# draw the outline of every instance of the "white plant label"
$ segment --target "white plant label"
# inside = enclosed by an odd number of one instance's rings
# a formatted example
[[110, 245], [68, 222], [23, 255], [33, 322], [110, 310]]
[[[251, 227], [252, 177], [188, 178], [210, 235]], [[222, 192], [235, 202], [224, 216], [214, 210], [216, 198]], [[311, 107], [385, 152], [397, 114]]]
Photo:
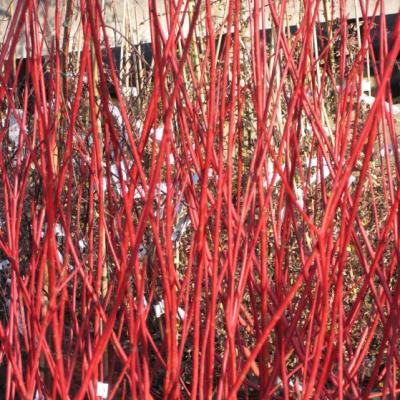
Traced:
[[98, 381], [97, 384], [97, 390], [96, 395], [104, 399], [107, 399], [108, 395], [109, 385], [106, 383]]
[[60, 237], [64, 237], [65, 235], [65, 233], [63, 228], [61, 224], [57, 223], [54, 228], [55, 235]]
[[[161, 300], [159, 303], [154, 306], [154, 310], [155, 312], [156, 318], [160, 318], [165, 312], [165, 307], [164, 300]], [[180, 307], [178, 307], [177, 312], [177, 318], [179, 318], [182, 320], [184, 319], [185, 315], [185, 311]]]
[[9, 139], [13, 142], [14, 146], [18, 146], [20, 133], [20, 126], [17, 120], [16, 116], [20, 119], [22, 118], [23, 114], [23, 110], [19, 109], [16, 109], [16, 115], [13, 113], [10, 114], [9, 121], [9, 127], [8, 131]]
[[177, 314], [178, 317], [182, 320], [184, 319], [185, 315], [185, 311], [180, 307], [178, 307]]
[[80, 241], [79, 239], [78, 245], [81, 252], [82, 252], [86, 249], [87, 245], [85, 241], [81, 239]]
[[33, 400], [44, 400], [44, 396], [42, 396], [40, 395], [38, 390], [36, 390], [35, 395]]
[[164, 302], [162, 299], [159, 303], [154, 306], [154, 311], [157, 319], [158, 318], [159, 318], [164, 314], [165, 310]]

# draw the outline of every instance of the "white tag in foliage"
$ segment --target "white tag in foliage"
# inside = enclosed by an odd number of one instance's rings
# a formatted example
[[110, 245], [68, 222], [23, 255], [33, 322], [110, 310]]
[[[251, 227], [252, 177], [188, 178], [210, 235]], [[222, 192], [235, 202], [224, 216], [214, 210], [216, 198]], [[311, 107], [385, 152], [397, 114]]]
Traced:
[[164, 313], [165, 311], [164, 301], [162, 299], [159, 303], [154, 306], [154, 310], [156, 315], [156, 318], [160, 318]]
[[97, 390], [96, 395], [104, 399], [107, 399], [108, 395], [108, 393], [109, 385], [106, 383], [98, 381], [97, 384]]
[[16, 118], [21, 119], [23, 115], [23, 110], [19, 109], [16, 109], [16, 114], [12, 113], [10, 114], [9, 121], [9, 128], [8, 132], [10, 141], [12, 141], [14, 145], [14, 146], [18, 146], [20, 133], [20, 126]]
[[[165, 305], [164, 300], [161, 300], [160, 302], [155, 305], [154, 306], [154, 310], [156, 317], [156, 318], [160, 318], [165, 312]], [[178, 307], [176, 317], [179, 319], [183, 320], [185, 317], [185, 311], [180, 307]]]
[[157, 142], [161, 142], [164, 134], [164, 127], [165, 126], [161, 125], [154, 130], [153, 128], [151, 128], [150, 133], [150, 134]]
[[36, 390], [35, 395], [33, 400], [44, 400], [44, 396], [42, 396], [40, 395], [38, 390]]
[[179, 317], [182, 321], [185, 317], [185, 311], [180, 307], [178, 307], [177, 313], [177, 317]]

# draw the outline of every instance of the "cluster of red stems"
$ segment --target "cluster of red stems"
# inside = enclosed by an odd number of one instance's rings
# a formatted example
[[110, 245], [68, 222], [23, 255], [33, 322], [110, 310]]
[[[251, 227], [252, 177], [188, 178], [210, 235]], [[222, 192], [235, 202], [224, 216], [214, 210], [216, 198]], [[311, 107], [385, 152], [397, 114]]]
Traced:
[[[64, 85], [68, 80], [63, 43], [62, 0], [55, 1], [55, 15], [44, 15], [55, 26], [51, 36], [40, 18], [49, 1], [17, 0], [0, 50], [0, 93], [2, 117], [0, 135], [0, 280], [0, 397], [8, 399], [138, 399], [169, 398], [214, 399], [279, 398], [292, 399], [397, 398], [400, 394], [400, 296], [399, 187], [400, 167], [395, 115], [389, 82], [400, 50], [400, 18], [396, 21], [392, 42], [388, 43], [384, 19], [366, 18], [366, 3], [359, 1], [364, 22], [356, 51], [348, 52], [349, 33], [345, 0], [329, 2], [325, 7], [340, 16], [322, 29], [319, 11], [323, 2], [307, 0], [301, 2], [302, 16], [295, 31], [287, 31], [286, 2], [225, 0], [226, 18], [217, 26], [210, 0], [166, 1], [166, 27], [161, 24], [156, 0], [149, 0], [152, 58], [140, 124], [124, 97], [119, 72], [113, 60], [100, 0], [74, 1], [83, 35], [74, 84]], [[376, 97], [366, 105], [362, 100], [367, 58], [376, 79]], [[27, 59], [15, 59], [22, 39]], [[374, 15], [384, 13], [384, 2], [377, 0]], [[378, 39], [380, 46], [379, 63], [372, 45]], [[261, 11], [268, 7], [271, 32]], [[250, 35], [243, 37], [245, 21]]]

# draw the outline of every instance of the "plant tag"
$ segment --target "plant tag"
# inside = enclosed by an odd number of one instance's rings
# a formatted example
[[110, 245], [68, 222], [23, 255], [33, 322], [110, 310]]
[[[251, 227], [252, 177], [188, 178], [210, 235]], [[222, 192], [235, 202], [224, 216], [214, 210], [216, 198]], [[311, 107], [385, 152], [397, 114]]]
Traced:
[[44, 396], [42, 396], [40, 395], [38, 390], [36, 390], [35, 395], [33, 400], [44, 400]]
[[177, 311], [177, 315], [182, 321], [185, 317], [185, 311], [180, 307], [178, 307]]
[[64, 237], [65, 235], [65, 233], [62, 225], [58, 223], [57, 223], [54, 228], [55, 235], [59, 237]]
[[16, 114], [12, 113], [10, 114], [9, 121], [9, 128], [8, 133], [10, 141], [12, 141], [14, 145], [14, 146], [18, 146], [20, 133], [20, 126], [18, 122], [17, 117], [21, 119], [23, 115], [23, 110], [19, 109], [16, 109]]
[[86, 249], [87, 245], [85, 241], [86, 240], [81, 239], [78, 241], [78, 245], [81, 252], [82, 252]]
[[103, 397], [101, 398], [105, 399], [108, 397], [108, 393], [109, 385], [106, 383], [98, 381], [97, 384], [97, 390], [96, 395], [99, 397]]
[[155, 139], [160, 142], [162, 140], [164, 128], [162, 127], [160, 127], [155, 130]]
[[165, 311], [164, 301], [162, 299], [159, 303], [154, 306], [154, 311], [156, 315], [156, 318], [160, 318], [164, 313]]

